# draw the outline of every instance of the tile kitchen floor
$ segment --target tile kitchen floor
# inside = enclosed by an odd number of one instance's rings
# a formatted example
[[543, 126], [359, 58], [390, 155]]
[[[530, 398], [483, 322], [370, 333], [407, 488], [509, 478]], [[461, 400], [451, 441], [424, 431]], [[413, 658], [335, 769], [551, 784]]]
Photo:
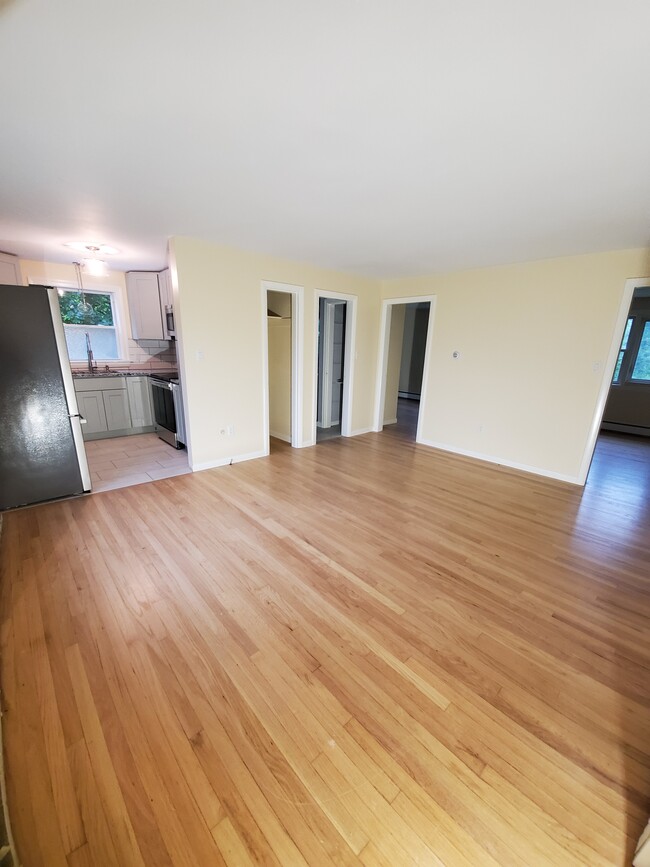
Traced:
[[87, 457], [91, 476], [92, 490], [95, 493], [161, 479], [190, 472], [186, 449], [177, 450], [163, 441], [154, 433], [89, 441], [85, 443]]

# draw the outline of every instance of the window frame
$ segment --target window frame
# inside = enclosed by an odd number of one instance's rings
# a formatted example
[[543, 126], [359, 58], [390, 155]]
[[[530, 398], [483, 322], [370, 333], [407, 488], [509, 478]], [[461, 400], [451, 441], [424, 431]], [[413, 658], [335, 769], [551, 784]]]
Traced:
[[626, 347], [622, 349], [622, 340], [619, 354], [623, 351], [623, 357], [619, 371], [619, 375], [617, 379], [612, 378], [611, 386], [617, 388], [628, 385], [646, 387], [650, 386], [650, 380], [640, 379], [634, 379], [632, 375], [637, 359], [646, 325], [650, 320], [650, 313], [646, 312], [640, 313], [628, 314], [625, 330], [627, 330], [627, 321], [632, 320], [632, 325], [629, 332]]
[[[84, 287], [84, 294], [110, 294], [111, 298], [114, 321], [119, 358], [113, 359], [105, 359], [95, 358], [95, 362], [104, 364], [129, 363], [128, 341], [131, 335], [128, 330], [125, 306], [124, 292], [118, 285], [113, 285]], [[56, 280], [45, 284], [66, 291], [80, 291], [77, 282], [65, 280]], [[43, 280], [30, 277], [28, 281], [30, 285], [43, 285]], [[76, 360], [70, 360], [71, 366], [86, 365], [86, 361]], [[70, 326], [74, 327], [84, 327], [82, 326]]]

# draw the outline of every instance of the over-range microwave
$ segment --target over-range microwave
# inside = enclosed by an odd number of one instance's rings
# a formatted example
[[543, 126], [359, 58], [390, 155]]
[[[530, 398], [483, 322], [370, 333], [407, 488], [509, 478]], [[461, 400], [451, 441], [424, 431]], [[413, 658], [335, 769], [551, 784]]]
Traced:
[[165, 305], [165, 322], [167, 335], [171, 338], [175, 338], [175, 328], [173, 306], [171, 305]]

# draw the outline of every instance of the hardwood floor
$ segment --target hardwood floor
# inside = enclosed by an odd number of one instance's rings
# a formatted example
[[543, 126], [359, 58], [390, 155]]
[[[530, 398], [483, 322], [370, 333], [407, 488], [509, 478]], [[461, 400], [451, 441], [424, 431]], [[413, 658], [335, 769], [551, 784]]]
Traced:
[[647, 818], [650, 683], [649, 664], [650, 463], [647, 449], [616, 449], [611, 439], [602, 439], [586, 490], [419, 447], [383, 432], [298, 450], [277, 446], [272, 457], [6, 514], [2, 542], [2, 680], [8, 795], [14, 834], [25, 867], [280, 865], [624, 865]]

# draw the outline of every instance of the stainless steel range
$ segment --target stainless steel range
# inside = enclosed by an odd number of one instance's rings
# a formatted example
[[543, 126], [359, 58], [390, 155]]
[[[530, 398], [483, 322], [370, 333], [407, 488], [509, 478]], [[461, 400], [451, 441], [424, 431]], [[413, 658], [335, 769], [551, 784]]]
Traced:
[[156, 431], [159, 437], [177, 449], [185, 448], [185, 429], [181, 387], [179, 380], [175, 374], [154, 374], [150, 376], [152, 388], [152, 398]]

